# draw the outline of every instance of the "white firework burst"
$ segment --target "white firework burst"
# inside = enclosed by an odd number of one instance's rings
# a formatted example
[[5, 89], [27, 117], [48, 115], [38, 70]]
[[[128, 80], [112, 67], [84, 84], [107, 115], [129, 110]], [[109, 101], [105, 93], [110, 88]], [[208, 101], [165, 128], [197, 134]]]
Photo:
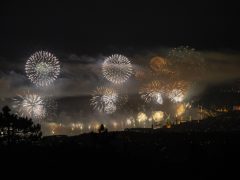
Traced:
[[31, 118], [35, 120], [37, 119], [39, 120], [45, 118], [47, 113], [47, 109], [46, 109], [44, 100], [40, 95], [33, 93], [27, 93], [24, 95], [19, 95], [15, 98], [13, 99], [14, 101], [13, 107], [17, 114], [22, 117], [26, 117]]
[[52, 54], [46, 51], [39, 51], [35, 53], [27, 60], [25, 67], [25, 70], [28, 77], [31, 81], [33, 83], [37, 85], [42, 87], [47, 86], [53, 83], [59, 75], [60, 73], [60, 64], [58, 59]]
[[93, 92], [92, 97], [90, 101], [90, 105], [92, 105], [94, 109], [96, 109], [100, 112], [104, 112], [108, 114], [111, 114], [115, 112], [117, 108], [116, 104], [118, 100], [118, 94], [114, 89], [105, 87], [97, 87], [97, 89]]
[[133, 69], [130, 60], [126, 57], [122, 55], [116, 54], [113, 55], [108, 57], [103, 61], [102, 68], [103, 75], [106, 79], [113, 83], [117, 84], [121, 84], [123, 83], [132, 75], [133, 71]]
[[154, 102], [158, 104], [163, 104], [163, 100], [161, 92], [146, 92], [142, 94], [141, 97], [141, 98], [145, 100], [146, 103]]
[[105, 109], [104, 107], [104, 111], [108, 114], [111, 114], [115, 112], [117, 109], [116, 103], [115, 105], [112, 101], [111, 103], [106, 104]]
[[168, 96], [171, 101], [177, 103], [178, 102], [182, 102], [184, 98], [184, 94], [182, 90], [180, 89], [173, 89], [173, 90], [169, 92]]
[[125, 95], [121, 95], [114, 89], [107, 87], [97, 87], [97, 89], [93, 92], [92, 97], [90, 101], [90, 105], [92, 105], [94, 109], [98, 110], [99, 112], [103, 112], [108, 114], [112, 114], [124, 104], [127, 102], [128, 97]]
[[163, 104], [163, 99], [162, 95], [163, 95], [165, 91], [164, 90], [163, 82], [162, 84], [160, 81], [152, 81], [152, 82], [148, 84], [142, 88], [140, 89], [139, 94], [140, 94], [142, 99], [144, 99], [146, 103], [154, 102], [155, 103], [159, 104]]

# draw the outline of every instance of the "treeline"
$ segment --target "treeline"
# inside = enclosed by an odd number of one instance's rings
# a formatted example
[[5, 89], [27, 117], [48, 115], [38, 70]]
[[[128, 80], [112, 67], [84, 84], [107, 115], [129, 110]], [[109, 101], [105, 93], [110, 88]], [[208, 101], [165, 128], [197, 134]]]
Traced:
[[6, 106], [2, 108], [2, 112], [0, 112], [0, 144], [3, 145], [15, 144], [24, 143], [34, 143], [41, 139], [42, 135], [41, 128], [40, 124], [34, 124], [32, 120], [33, 119], [29, 119], [26, 117], [20, 117], [15, 114], [11, 114], [11, 109], [7, 106]]

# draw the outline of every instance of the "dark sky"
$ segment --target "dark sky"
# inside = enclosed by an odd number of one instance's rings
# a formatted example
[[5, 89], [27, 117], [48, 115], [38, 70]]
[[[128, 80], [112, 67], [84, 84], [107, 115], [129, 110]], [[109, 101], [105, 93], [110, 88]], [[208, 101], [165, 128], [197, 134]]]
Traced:
[[[101, 117], [90, 107], [89, 102], [92, 91], [98, 86], [109, 86], [109, 82], [102, 77], [101, 64], [106, 57], [114, 53], [123, 54], [130, 58], [134, 68], [148, 70], [149, 60], [154, 56], [161, 56], [165, 57], [172, 48], [187, 45], [196, 49], [201, 53], [206, 63], [206, 69], [200, 86], [188, 92], [190, 97], [202, 92], [207, 85], [239, 79], [240, 53], [240, 35], [238, 5], [234, 4], [229, 1], [221, 2], [216, 1], [206, 2], [190, 2], [183, 1], [176, 3], [172, 1], [146, 2], [132, 2], [122, 3], [101, 1], [84, 3], [82, 1], [76, 2], [47, 1], [1, 2], [0, 9], [0, 105], [11, 103], [11, 99], [24, 90], [40, 91], [43, 96], [52, 96], [58, 103], [57, 115], [59, 122], [92, 121], [98, 118], [106, 120], [121, 118], [125, 109], [128, 116], [130, 110], [137, 112], [142, 102], [138, 94], [139, 88], [146, 82], [140, 82], [132, 76], [124, 87], [133, 98], [129, 97], [131, 103], [127, 108], [123, 108], [112, 117], [103, 115]], [[28, 80], [24, 71], [25, 64], [30, 55], [39, 50], [45, 50], [51, 52], [58, 57], [61, 63], [61, 74], [54, 84], [49, 88], [39, 90]], [[177, 70], [185, 75], [185, 81], [195, 82], [196, 74], [186, 70], [185, 66]], [[132, 105], [135, 109], [131, 109]]]
[[37, 49], [47, 49], [58, 50], [68, 52], [76, 52], [86, 54], [102, 53], [114, 50], [115, 47], [124, 50], [131, 47], [142, 49], [147, 49], [152, 47], [167, 46], [171, 47], [184, 44], [193, 46], [198, 49], [239, 49], [239, 18], [237, 12], [237, 6], [227, 1], [229, 3], [216, 1], [206, 2], [201, 1], [189, 3], [185, 1], [176, 3], [170, 1], [155, 3], [150, 2], [146, 3], [140, 2], [129, 3], [105, 2], [74, 3], [69, 1], [66, 3], [58, 1], [44, 2], [45, 1], [35, 2], [8, 2], [2, 3], [0, 20], [1, 24], [0, 33], [0, 53], [5, 55], [16, 56], [23, 55], [27, 51], [33, 51]]

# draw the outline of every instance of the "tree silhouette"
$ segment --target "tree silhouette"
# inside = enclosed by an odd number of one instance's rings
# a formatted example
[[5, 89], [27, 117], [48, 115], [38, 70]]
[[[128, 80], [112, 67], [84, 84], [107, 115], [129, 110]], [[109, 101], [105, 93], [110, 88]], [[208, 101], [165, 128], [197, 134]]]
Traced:
[[18, 116], [14, 114], [10, 114], [11, 109], [7, 106], [6, 106], [2, 108], [2, 113], [0, 113], [0, 138], [2, 143], [6, 143], [9, 144], [13, 143], [30, 142], [30, 143], [36, 141], [40, 139], [42, 135], [41, 128], [42, 127], [38, 124], [34, 124], [32, 120], [27, 118], [19, 117]]
[[105, 129], [103, 124], [102, 123], [98, 129], [99, 133], [105, 132], [104, 131]]

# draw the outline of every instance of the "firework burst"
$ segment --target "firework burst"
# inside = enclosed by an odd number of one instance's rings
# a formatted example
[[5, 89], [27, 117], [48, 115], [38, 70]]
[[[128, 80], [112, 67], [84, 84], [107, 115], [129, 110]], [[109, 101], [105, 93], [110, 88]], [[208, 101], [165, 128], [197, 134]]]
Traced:
[[168, 86], [167, 95], [170, 100], [175, 103], [182, 102], [184, 100], [188, 87], [189, 86], [187, 82], [183, 81], [178, 81], [173, 83], [172, 83], [169, 85]]
[[133, 124], [135, 124], [135, 120], [134, 117], [131, 116], [127, 118], [126, 121], [126, 125], [129, 126]]
[[184, 98], [184, 95], [182, 90], [180, 89], [174, 89], [170, 91], [168, 95], [169, 99], [173, 102], [177, 103], [178, 102], [182, 102]]
[[148, 119], [147, 115], [143, 112], [139, 112], [137, 115], [137, 119], [139, 123], [144, 122]]
[[150, 65], [151, 72], [153, 77], [160, 76], [162, 78], [164, 77], [170, 79], [168, 78], [173, 78], [175, 74], [175, 72], [171, 70], [170, 71], [169, 64], [166, 60], [166, 59], [163, 58], [158, 56], [156, 56], [154, 57], [150, 60], [149, 66]]
[[162, 111], [156, 111], [152, 112], [152, 118], [154, 121], [155, 122], [161, 122], [163, 120], [164, 116], [164, 112]]
[[37, 85], [42, 87], [47, 86], [53, 83], [59, 75], [60, 73], [60, 65], [58, 59], [52, 54], [48, 52], [44, 51], [39, 51], [35, 53], [27, 60], [25, 67], [25, 70], [28, 77], [31, 81], [33, 83]]
[[139, 94], [140, 94], [142, 99], [144, 99], [146, 103], [154, 102], [158, 104], [163, 104], [163, 97], [162, 97], [165, 92], [165, 88], [164, 84], [160, 81], [156, 80], [157, 81], [153, 81], [142, 88], [140, 89]]
[[13, 107], [17, 114], [22, 117], [26, 117], [31, 118], [35, 120], [38, 119], [38, 120], [43, 119], [46, 117], [47, 113], [47, 111], [44, 100], [40, 95], [33, 93], [27, 93], [23, 95], [18, 95], [17, 97], [13, 99], [14, 101]]
[[103, 87], [97, 87], [97, 89], [93, 92], [92, 97], [90, 101], [90, 105], [92, 105], [94, 109], [96, 109], [100, 112], [104, 112], [108, 114], [111, 114], [115, 112], [119, 106], [120, 106], [125, 102], [127, 98], [124, 96], [120, 96], [117, 92], [117, 91], [111, 88]]
[[176, 111], [176, 115], [175, 116], [177, 117], [181, 116], [185, 113], [187, 106], [184, 104], [179, 104], [177, 107]]
[[158, 56], [154, 57], [150, 60], [150, 68], [155, 72], [161, 72], [165, 71], [165, 70], [167, 66], [167, 62], [165, 61], [166, 60]]
[[102, 65], [102, 69], [103, 75], [106, 79], [113, 83], [117, 84], [121, 84], [125, 82], [132, 74], [133, 69], [130, 61], [128, 58], [122, 55], [116, 54], [106, 58], [103, 63]]
[[204, 62], [204, 59], [199, 52], [198, 52], [193, 48], [188, 47], [190, 46], [179, 46], [181, 47], [171, 49], [169, 53], [168, 54], [168, 58], [176, 62], [181, 63], [186, 63], [195, 65], [198, 64], [200, 65], [201, 64]]
[[168, 57], [167, 57], [171, 63], [171, 65], [174, 70], [174, 71], [178, 72], [181, 68], [185, 70], [186, 71], [182, 71], [183, 75], [185, 75], [185, 73], [191, 73], [192, 75], [196, 75], [198, 78], [205, 70], [205, 61], [204, 59], [199, 52], [198, 52], [193, 48], [188, 47], [190, 46], [181, 46], [177, 48], [174, 48], [168, 53]]

